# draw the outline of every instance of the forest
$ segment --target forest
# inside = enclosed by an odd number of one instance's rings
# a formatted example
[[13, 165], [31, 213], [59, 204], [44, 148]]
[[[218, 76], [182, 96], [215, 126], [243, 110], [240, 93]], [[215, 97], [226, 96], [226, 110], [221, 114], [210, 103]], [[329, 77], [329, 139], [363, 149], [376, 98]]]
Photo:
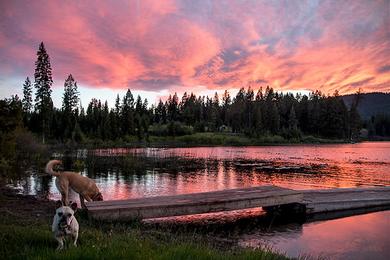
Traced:
[[124, 142], [131, 140], [148, 142], [151, 136], [166, 137], [174, 137], [206, 132], [257, 138], [264, 136], [279, 136], [283, 140], [299, 142], [305, 136], [353, 141], [358, 139], [362, 127], [368, 127], [369, 136], [379, 135], [390, 136], [390, 119], [388, 115], [378, 115], [365, 122], [360, 117], [357, 108], [361, 98], [359, 91], [352, 102], [348, 107], [337, 92], [327, 96], [316, 90], [309, 95], [278, 93], [271, 87], [242, 87], [234, 97], [227, 90], [220, 97], [216, 92], [213, 97], [199, 96], [189, 92], [180, 97], [175, 92], [164, 101], [160, 100], [157, 105], [149, 105], [148, 100], [143, 100], [140, 96], [134, 97], [129, 88], [123, 97], [117, 96], [114, 108], [108, 107], [107, 101], [93, 98], [85, 109], [80, 103], [77, 82], [71, 74], [65, 79], [62, 106], [58, 108], [54, 107], [51, 97], [53, 80], [50, 58], [42, 42], [38, 50], [35, 64], [34, 83], [27, 77], [23, 85], [23, 97], [13, 96], [0, 101], [1, 145], [2, 155], [12, 152], [15, 143], [23, 139], [20, 134], [38, 137], [41, 143], [69, 143], [82, 144], [92, 140]]

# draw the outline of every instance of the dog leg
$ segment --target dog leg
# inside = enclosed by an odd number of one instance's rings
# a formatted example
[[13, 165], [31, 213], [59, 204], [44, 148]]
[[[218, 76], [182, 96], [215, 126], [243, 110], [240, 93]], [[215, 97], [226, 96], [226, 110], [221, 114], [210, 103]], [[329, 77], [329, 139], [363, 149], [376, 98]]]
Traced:
[[79, 195], [81, 206], [83, 209], [86, 209], [86, 205], [85, 204], [83, 195], [79, 194]]
[[64, 206], [68, 206], [69, 205], [68, 196], [68, 192], [61, 192], [61, 200]]
[[63, 237], [55, 237], [55, 238], [58, 242], [58, 246], [56, 250], [62, 250], [64, 246], [64, 244]]
[[92, 202], [92, 199], [87, 195], [84, 196], [84, 197], [88, 202]]
[[73, 244], [76, 248], [77, 247], [78, 233], [75, 233], [71, 236], [73, 236]]

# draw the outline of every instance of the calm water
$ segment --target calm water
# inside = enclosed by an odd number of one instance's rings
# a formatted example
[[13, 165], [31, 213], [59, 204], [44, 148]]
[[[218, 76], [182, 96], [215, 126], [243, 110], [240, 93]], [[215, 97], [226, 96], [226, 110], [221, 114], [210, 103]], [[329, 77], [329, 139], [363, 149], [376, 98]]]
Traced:
[[[214, 147], [158, 149], [154, 148], [140, 149], [111, 149], [75, 152], [69, 160], [69, 164], [76, 162], [83, 175], [95, 179], [106, 200], [189, 193], [271, 184], [294, 189], [313, 189], [339, 187], [378, 186], [390, 186], [390, 142], [374, 143], [256, 147]], [[269, 229], [252, 227], [228, 236], [243, 246], [255, 247], [267, 245], [293, 256], [308, 254], [316, 256], [320, 255], [332, 258], [348, 258], [352, 259], [369, 257], [389, 259], [390, 240], [387, 234], [390, 229], [390, 211], [379, 212], [325, 221], [308, 222], [303, 224], [275, 225]], [[45, 196], [55, 199], [60, 197], [55, 187], [53, 178], [38, 176], [43, 173], [32, 170], [30, 177], [14, 181], [13, 185], [20, 188], [23, 193]], [[185, 222], [200, 221], [209, 218], [218, 220], [264, 214], [260, 209], [230, 213], [219, 213], [213, 216], [194, 216], [180, 219]]]

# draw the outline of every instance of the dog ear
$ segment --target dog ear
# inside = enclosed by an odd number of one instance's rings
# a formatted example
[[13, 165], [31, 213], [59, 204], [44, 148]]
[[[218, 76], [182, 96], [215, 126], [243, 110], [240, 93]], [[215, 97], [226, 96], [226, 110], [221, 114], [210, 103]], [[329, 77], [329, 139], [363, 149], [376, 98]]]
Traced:
[[57, 209], [63, 206], [63, 204], [61, 200], [57, 200], [56, 203], [56, 209]]
[[73, 203], [72, 202], [70, 206], [73, 211], [76, 211], [77, 209], [77, 204], [78, 203], [74, 202]]

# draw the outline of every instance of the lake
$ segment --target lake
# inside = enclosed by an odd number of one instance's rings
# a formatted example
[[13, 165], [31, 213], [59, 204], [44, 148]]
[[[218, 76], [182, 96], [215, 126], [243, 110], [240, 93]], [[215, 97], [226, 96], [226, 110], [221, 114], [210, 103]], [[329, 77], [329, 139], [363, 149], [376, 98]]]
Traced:
[[[390, 186], [390, 142], [364, 142], [355, 144], [303, 145], [249, 147], [216, 147], [115, 149], [81, 150], [70, 152], [65, 159], [65, 167], [72, 165], [76, 166], [81, 170], [82, 174], [95, 179], [106, 200], [202, 192], [270, 184], [295, 189], [315, 189], [369, 186]], [[304, 223], [276, 223], [266, 229], [260, 224], [222, 235], [242, 246], [247, 247], [269, 246], [290, 256], [308, 255], [329, 257], [333, 259], [354, 259], [370, 257], [374, 259], [390, 259], [389, 249], [390, 239], [387, 234], [390, 229], [390, 210], [370, 213], [322, 221], [308, 221]], [[61, 198], [54, 184], [54, 178], [43, 176], [41, 171], [29, 169], [29, 177], [12, 181], [12, 186], [20, 188], [22, 193], [43, 196], [55, 199]], [[243, 211], [174, 218], [176, 223], [209, 223], [225, 221], [230, 223], [240, 219], [261, 217], [264, 213], [259, 209], [243, 210]], [[172, 221], [172, 218], [160, 221]]]

